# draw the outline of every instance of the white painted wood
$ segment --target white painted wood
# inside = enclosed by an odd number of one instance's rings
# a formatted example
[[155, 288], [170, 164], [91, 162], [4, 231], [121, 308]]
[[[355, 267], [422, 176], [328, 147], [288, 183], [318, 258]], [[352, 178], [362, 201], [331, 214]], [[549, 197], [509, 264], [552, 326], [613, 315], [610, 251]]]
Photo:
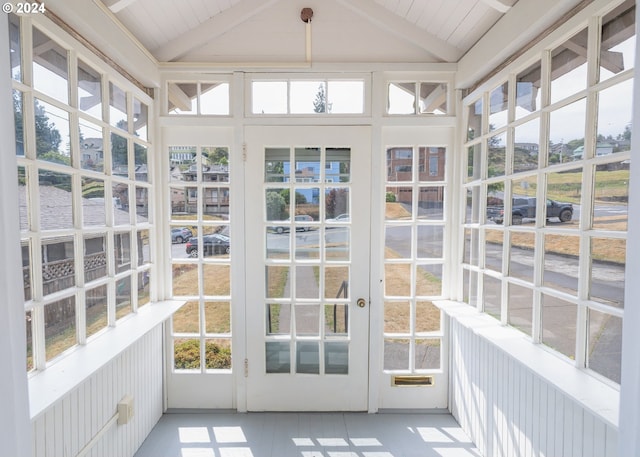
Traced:
[[[364, 126], [354, 127], [335, 127], [319, 126], [311, 128], [285, 126], [257, 127], [245, 128], [245, 139], [247, 146], [246, 184], [245, 195], [246, 211], [256, 222], [245, 221], [246, 273], [248, 278], [254, 278], [248, 286], [246, 311], [248, 375], [247, 382], [247, 409], [251, 411], [368, 411], [369, 315], [371, 311], [369, 291], [369, 244], [371, 165], [370, 128]], [[264, 179], [265, 147], [321, 147], [325, 147], [343, 146], [351, 148], [350, 216], [350, 256], [347, 265], [350, 270], [347, 303], [349, 309], [348, 374], [334, 375], [307, 375], [295, 374], [295, 364], [291, 363], [291, 374], [266, 374], [265, 349], [265, 258]], [[357, 298], [365, 298], [367, 305], [362, 308], [356, 307]], [[286, 337], [281, 341], [289, 343], [290, 339]], [[291, 307], [296, 297], [292, 295]], [[323, 291], [323, 282], [318, 287]], [[322, 348], [319, 353], [322, 359]]]
[[0, 215], [0, 257], [2, 261], [0, 268], [0, 359], [2, 370], [0, 377], [0, 432], [1, 452], [7, 455], [28, 455], [31, 449], [31, 438], [28, 415], [28, 401], [26, 385], [27, 376], [25, 370], [26, 346], [24, 298], [22, 284], [18, 202], [16, 196], [18, 192], [14, 121], [10, 76], [8, 19], [6, 14], [0, 21], [0, 87], [4, 88], [0, 105]]
[[162, 355], [163, 348], [162, 325], [157, 325], [113, 360], [105, 364], [101, 369], [89, 376], [77, 387], [32, 420], [32, 426], [34, 441], [34, 457], [43, 457], [74, 456], [91, 441], [115, 414], [117, 402], [126, 394], [132, 394], [134, 398], [134, 416], [129, 424], [120, 426], [114, 425], [95, 445], [87, 455], [98, 457], [132, 456], [147, 436], [162, 414], [162, 390], [157, 387], [162, 385]]
[[[483, 318], [482, 328], [475, 326], [480, 323], [461, 314], [450, 318], [451, 352], [450, 392], [452, 396], [450, 410], [461, 426], [475, 442], [484, 457], [503, 456], [616, 456], [617, 436], [616, 427], [609, 422], [613, 418], [603, 410], [598, 413], [584, 403], [584, 398], [571, 395], [555, 380], [537, 366], [533, 367], [521, 360], [531, 361], [531, 357], [520, 357], [508, 352], [516, 343], [516, 339], [508, 339], [507, 332], [500, 333], [502, 328], [496, 320], [491, 329], [487, 327], [490, 318]], [[574, 380], [575, 386], [585, 385], [585, 381]]]

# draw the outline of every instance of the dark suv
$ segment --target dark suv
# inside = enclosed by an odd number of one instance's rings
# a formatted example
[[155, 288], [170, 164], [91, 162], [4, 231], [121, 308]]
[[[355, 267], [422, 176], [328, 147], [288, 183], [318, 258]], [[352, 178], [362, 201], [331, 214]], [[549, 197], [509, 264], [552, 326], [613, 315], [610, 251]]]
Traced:
[[[536, 197], [514, 197], [512, 201], [512, 224], [517, 225], [522, 224], [524, 218], [535, 219], [536, 215]], [[572, 220], [574, 209], [572, 203], [558, 202], [547, 198], [546, 211], [546, 219], [557, 217], [560, 222], [568, 222]], [[504, 223], [504, 206], [489, 206], [487, 209], [487, 219], [499, 224]]]

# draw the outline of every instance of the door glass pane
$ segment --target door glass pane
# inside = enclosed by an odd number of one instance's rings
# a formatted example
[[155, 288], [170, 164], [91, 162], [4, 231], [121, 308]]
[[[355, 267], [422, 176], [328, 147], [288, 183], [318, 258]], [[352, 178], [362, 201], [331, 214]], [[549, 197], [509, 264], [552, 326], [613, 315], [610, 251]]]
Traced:
[[441, 339], [431, 338], [429, 339], [420, 339], [416, 340], [415, 349], [415, 357], [414, 366], [416, 370], [428, 370], [439, 369], [441, 365]]
[[298, 342], [296, 346], [296, 373], [313, 374], [319, 374], [319, 343], [315, 342]]
[[294, 309], [295, 315], [295, 331], [297, 336], [319, 336], [320, 311], [320, 305], [314, 304], [305, 304], [303, 305], [297, 304]]
[[290, 359], [290, 347], [288, 342], [273, 342], [267, 341], [265, 344], [266, 368], [266, 373], [290, 373], [291, 362]]
[[344, 342], [326, 342], [324, 346], [325, 356], [325, 374], [348, 374], [348, 343]]
[[266, 320], [267, 324], [266, 335], [285, 335], [290, 334], [291, 314], [291, 307], [289, 303], [270, 303], [266, 305], [267, 318]]

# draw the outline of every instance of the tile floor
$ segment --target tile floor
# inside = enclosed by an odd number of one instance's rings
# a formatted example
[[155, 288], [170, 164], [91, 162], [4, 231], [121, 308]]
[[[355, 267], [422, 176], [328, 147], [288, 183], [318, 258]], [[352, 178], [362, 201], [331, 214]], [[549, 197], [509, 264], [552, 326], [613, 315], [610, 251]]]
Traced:
[[482, 457], [451, 415], [434, 413], [392, 413], [388, 412], [376, 414], [356, 413], [241, 413], [231, 412], [197, 413], [170, 412], [164, 415], [134, 457]]

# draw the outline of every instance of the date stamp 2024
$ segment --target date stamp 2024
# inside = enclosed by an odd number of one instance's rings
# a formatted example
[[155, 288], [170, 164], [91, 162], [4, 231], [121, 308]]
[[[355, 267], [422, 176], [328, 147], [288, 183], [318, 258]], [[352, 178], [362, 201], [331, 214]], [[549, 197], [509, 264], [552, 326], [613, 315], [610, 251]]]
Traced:
[[28, 14], [40, 14], [46, 12], [46, 8], [44, 3], [36, 2], [23, 2], [13, 3], [7, 2], [2, 5], [2, 11], [5, 13]]

